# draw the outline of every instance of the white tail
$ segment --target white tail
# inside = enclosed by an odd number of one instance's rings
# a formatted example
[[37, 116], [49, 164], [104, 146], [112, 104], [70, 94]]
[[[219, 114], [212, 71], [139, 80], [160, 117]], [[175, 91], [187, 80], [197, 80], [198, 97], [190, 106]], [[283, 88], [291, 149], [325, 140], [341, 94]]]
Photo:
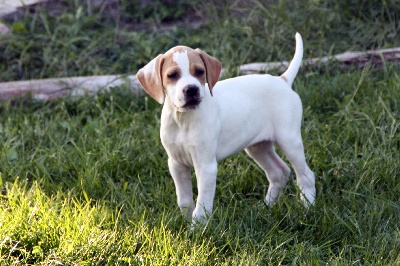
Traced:
[[301, 35], [297, 32], [295, 36], [296, 40], [296, 44], [295, 53], [293, 58], [288, 68], [281, 76], [284, 80], [286, 80], [289, 85], [290, 86], [291, 86], [298, 72], [302, 62], [303, 52], [303, 43]]

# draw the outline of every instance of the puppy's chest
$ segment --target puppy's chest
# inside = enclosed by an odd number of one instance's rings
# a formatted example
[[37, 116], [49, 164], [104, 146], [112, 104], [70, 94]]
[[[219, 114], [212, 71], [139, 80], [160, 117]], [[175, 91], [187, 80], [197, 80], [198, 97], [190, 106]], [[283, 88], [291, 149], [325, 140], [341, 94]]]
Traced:
[[190, 128], [180, 127], [176, 125], [165, 125], [161, 127], [161, 140], [164, 147], [168, 154], [168, 156], [183, 164], [188, 165], [193, 165], [193, 159], [201, 147], [204, 147], [205, 143], [201, 136], [199, 135], [197, 131]]

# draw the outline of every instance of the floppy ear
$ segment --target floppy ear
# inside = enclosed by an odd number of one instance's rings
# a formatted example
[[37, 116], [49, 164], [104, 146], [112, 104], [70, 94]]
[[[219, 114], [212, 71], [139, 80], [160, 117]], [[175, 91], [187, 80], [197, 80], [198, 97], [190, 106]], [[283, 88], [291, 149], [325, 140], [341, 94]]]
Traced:
[[199, 53], [202, 60], [205, 66], [206, 70], [206, 77], [208, 85], [211, 94], [212, 96], [212, 89], [217, 82], [219, 78], [222, 67], [222, 66], [221, 62], [217, 59], [207, 54], [198, 48], [194, 50]]
[[140, 69], [136, 75], [137, 78], [144, 89], [151, 97], [155, 99], [158, 103], [163, 104], [165, 99], [164, 88], [162, 82], [162, 66], [164, 61], [163, 54], [160, 54], [141, 69]]

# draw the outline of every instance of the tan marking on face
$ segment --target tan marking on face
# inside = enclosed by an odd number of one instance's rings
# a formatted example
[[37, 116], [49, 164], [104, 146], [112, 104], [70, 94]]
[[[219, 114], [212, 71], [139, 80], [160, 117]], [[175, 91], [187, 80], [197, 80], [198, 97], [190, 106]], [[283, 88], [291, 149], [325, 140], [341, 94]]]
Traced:
[[179, 79], [188, 74], [197, 79], [203, 87], [206, 82], [206, 70], [203, 62], [199, 54], [195, 52], [191, 48], [179, 46], [171, 50], [166, 53], [166, 58], [163, 65], [162, 72], [162, 77], [163, 85], [166, 87], [170, 85], [176, 84]]

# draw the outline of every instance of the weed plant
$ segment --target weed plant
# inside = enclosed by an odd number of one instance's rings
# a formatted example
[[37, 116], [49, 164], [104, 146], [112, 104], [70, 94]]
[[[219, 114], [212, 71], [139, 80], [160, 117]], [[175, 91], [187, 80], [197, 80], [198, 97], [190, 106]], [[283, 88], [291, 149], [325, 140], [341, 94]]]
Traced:
[[[159, 139], [159, 120], [161, 107], [149, 97], [137, 97], [122, 87], [97, 95], [42, 103], [27, 99], [0, 103], [0, 188], [0, 265], [330, 265], [400, 265], [400, 168], [399, 164], [400, 132], [400, 69], [398, 65], [385, 64], [382, 70], [372, 66], [344, 71], [332, 63], [318, 69], [302, 70], [293, 86], [303, 100], [304, 113], [303, 136], [308, 163], [317, 176], [317, 205], [306, 210], [302, 205], [292, 179], [275, 206], [267, 207], [262, 203], [268, 184], [263, 172], [243, 152], [219, 164], [215, 209], [207, 226], [190, 231], [177, 206], [174, 185], [167, 168], [167, 158]], [[234, 76], [237, 64], [255, 61], [290, 60], [293, 53], [295, 30], [303, 34], [307, 57], [337, 52], [395, 46], [399, 44], [395, 34], [399, 27], [399, 1], [351, 1], [352, 6], [334, 2], [297, 1], [291, 2], [253, 1], [240, 6], [227, 2], [223, 5], [208, 1], [206, 5], [191, 3], [179, 7], [180, 12], [186, 8], [204, 13], [208, 20], [201, 28], [190, 30], [183, 26], [160, 32], [151, 29], [165, 21], [176, 19], [168, 9], [135, 15], [135, 7], [121, 0], [121, 19], [131, 14], [136, 23], [146, 23], [149, 29], [138, 32], [130, 31], [115, 20], [79, 1], [71, 1], [62, 15], [54, 16], [42, 9], [33, 14], [27, 13], [23, 21], [9, 22], [14, 33], [0, 39], [0, 81], [35, 78], [120, 73], [133, 73], [155, 55], [178, 43], [199, 47], [220, 58]], [[149, 14], [158, 14], [157, 20]]]

